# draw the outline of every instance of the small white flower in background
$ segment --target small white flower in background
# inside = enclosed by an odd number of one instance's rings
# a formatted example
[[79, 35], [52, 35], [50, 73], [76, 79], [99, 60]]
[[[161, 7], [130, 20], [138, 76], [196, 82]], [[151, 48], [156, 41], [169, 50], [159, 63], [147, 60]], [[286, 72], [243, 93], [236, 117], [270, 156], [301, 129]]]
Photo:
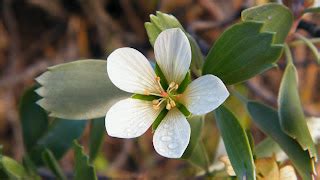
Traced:
[[111, 53], [107, 60], [107, 70], [110, 80], [120, 89], [127, 92], [144, 95], [151, 95], [157, 99], [149, 101], [131, 98], [121, 100], [110, 108], [106, 115], [105, 122], [107, 133], [111, 136], [121, 138], [132, 138], [140, 136], [147, 131], [147, 130], [165, 107], [169, 111], [163, 119], [155, 131], [153, 138], [153, 144], [156, 151], [161, 155], [170, 158], [178, 158], [182, 156], [189, 142], [190, 136], [190, 126], [185, 116], [179, 110], [176, 106], [179, 103], [183, 104], [192, 114], [199, 115], [205, 114], [213, 110], [223, 103], [229, 95], [229, 93], [222, 81], [218, 77], [211, 75], [207, 75], [200, 77], [189, 84], [185, 91], [181, 94], [177, 93], [179, 86], [186, 76], [188, 72], [191, 61], [191, 48], [188, 40], [183, 31], [177, 28], [173, 28], [164, 31], [160, 33], [155, 42], [154, 47], [155, 58], [169, 85], [167, 89], [163, 88], [158, 77], [145, 56], [135, 49], [125, 47], [118, 49]]

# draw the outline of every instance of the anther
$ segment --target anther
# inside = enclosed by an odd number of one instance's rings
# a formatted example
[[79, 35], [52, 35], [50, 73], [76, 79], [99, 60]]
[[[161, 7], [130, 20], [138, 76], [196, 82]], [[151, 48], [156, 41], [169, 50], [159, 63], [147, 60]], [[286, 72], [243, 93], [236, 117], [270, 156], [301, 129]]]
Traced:
[[159, 101], [160, 100], [153, 100], [152, 103], [154, 105], [158, 105]]
[[171, 103], [167, 103], [166, 108], [168, 110], [170, 110], [172, 108], [170, 104]]
[[153, 107], [156, 111], [157, 110], [161, 107], [157, 105], [153, 105]]
[[171, 82], [169, 86], [169, 88], [171, 88], [175, 87], [176, 83], [175, 82]]
[[176, 105], [175, 101], [171, 100], [170, 99], [170, 103], [171, 107], [175, 107]]

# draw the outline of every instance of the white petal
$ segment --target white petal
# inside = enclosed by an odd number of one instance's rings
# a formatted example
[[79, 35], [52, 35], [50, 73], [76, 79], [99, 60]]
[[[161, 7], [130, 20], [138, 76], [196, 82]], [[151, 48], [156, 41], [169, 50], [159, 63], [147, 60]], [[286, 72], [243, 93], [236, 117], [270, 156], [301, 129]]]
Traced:
[[108, 135], [113, 137], [124, 138], [132, 138], [140, 136], [147, 131], [147, 130], [151, 125], [154, 121], [160, 112], [160, 110], [155, 110], [152, 106], [152, 102], [129, 98], [120, 101], [111, 107], [107, 113], [105, 119], [105, 124]]
[[189, 84], [184, 93], [183, 94], [181, 102], [182, 102], [190, 112], [196, 115], [206, 114], [207, 113], [215, 109], [219, 106], [226, 100], [229, 95], [229, 93], [226, 87], [222, 81], [217, 77], [213, 75], [206, 75], [198, 78]]
[[171, 110], [170, 110], [163, 120], [162, 121], [157, 128], [153, 137], [153, 144], [156, 151], [161, 155], [165, 157], [172, 158], [180, 158], [183, 154], [188, 145], [190, 139], [190, 135], [191, 131], [190, 126], [184, 115], [178, 110], [175, 108]]
[[155, 42], [154, 46], [155, 56], [157, 63], [165, 76], [168, 82], [168, 83], [173, 82], [180, 84], [184, 78], [190, 66], [191, 60], [191, 48], [188, 40], [186, 36], [182, 30], [178, 28], [169, 29], [164, 31], [160, 33]]
[[138, 51], [132, 48], [126, 48], [120, 48], [112, 52], [109, 56], [107, 60], [107, 70], [109, 77], [113, 84], [122, 90], [132, 93], [144, 94], [146, 91], [153, 92], [157, 92], [157, 83], [155, 79], [156, 75], [151, 65], [144, 55]]

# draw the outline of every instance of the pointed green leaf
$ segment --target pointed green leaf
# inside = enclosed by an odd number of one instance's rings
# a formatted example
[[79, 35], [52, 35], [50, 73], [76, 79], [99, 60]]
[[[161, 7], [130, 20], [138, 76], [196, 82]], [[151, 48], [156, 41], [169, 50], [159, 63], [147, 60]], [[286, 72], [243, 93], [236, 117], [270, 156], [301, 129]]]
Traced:
[[65, 180], [67, 179], [64, 174], [57, 161], [52, 153], [49, 149], [45, 149], [43, 153], [42, 154], [42, 159], [43, 161], [46, 165], [56, 177], [57, 179], [61, 180]]
[[90, 136], [89, 145], [90, 153], [89, 151], [90, 162], [93, 162], [97, 156], [99, 152], [104, 141], [105, 133], [105, 119], [103, 118], [98, 118], [100, 119], [95, 119], [91, 121], [91, 125]]
[[154, 15], [150, 15], [150, 21], [152, 22], [147, 22], [146, 21], [145, 26], [151, 45], [153, 46], [156, 40], [156, 39], [161, 32], [167, 29], [174, 28], [179, 28], [184, 31], [189, 41], [192, 53], [191, 67], [190, 67], [193, 73], [199, 76], [201, 75], [201, 71], [203, 64], [203, 56], [201, 51], [197, 43], [193, 37], [184, 30], [184, 29], [178, 20], [172, 15], [171, 15], [157, 11], [156, 16]]
[[298, 91], [298, 86], [297, 71], [292, 63], [288, 63], [284, 73], [283, 78], [281, 82], [279, 93], [279, 116], [281, 129], [288, 135], [293, 138], [301, 145], [304, 150], [308, 150], [311, 158], [317, 159], [317, 152], [310, 133], [308, 128], [306, 119], [305, 119], [303, 110], [302, 109]]
[[201, 134], [203, 127], [204, 121], [204, 117], [202, 116], [192, 116], [192, 117], [188, 119], [189, 125], [190, 123], [191, 131], [191, 135], [189, 143], [186, 149], [181, 158], [184, 159], [188, 159], [192, 154], [197, 144], [199, 144], [199, 139], [200, 141]]
[[42, 86], [41, 88], [37, 89], [37, 93], [44, 98], [40, 100], [39, 99], [38, 104], [50, 113], [51, 116], [68, 119], [88, 119], [104, 117], [108, 109], [114, 102], [114, 100], [118, 99], [127, 95], [127, 94], [114, 86], [107, 76], [107, 63], [103, 60], [81, 60], [79, 61], [75, 61], [70, 63], [62, 64], [48, 68], [48, 70], [36, 79]]
[[38, 105], [35, 102], [42, 98], [33, 91], [38, 87], [34, 86], [29, 89], [25, 91], [25, 92], [21, 98], [20, 102], [19, 111], [20, 118], [22, 129], [24, 145], [27, 152], [29, 152], [37, 142], [42, 135], [47, 131], [48, 127], [48, 117], [46, 112]]
[[288, 156], [296, 168], [303, 179], [312, 179], [313, 174], [315, 169], [314, 168], [314, 160], [310, 157], [308, 152], [303, 150], [299, 144], [299, 143], [283, 132], [280, 126], [280, 121], [278, 117], [278, 112], [271, 108], [262, 104], [255, 102], [249, 101], [247, 104], [247, 108], [250, 115], [256, 124], [265, 134], [269, 135], [272, 139], [278, 143], [283, 150]]
[[248, 21], [248, 22], [239, 23], [232, 26], [223, 33], [215, 43], [208, 54], [203, 69], [203, 74], [212, 74], [218, 76], [225, 83], [229, 85], [244, 81], [270, 68], [275, 66], [275, 62], [279, 59], [282, 52], [283, 46], [279, 44], [274, 44], [273, 40], [275, 33], [273, 32], [261, 32], [264, 24], [261, 22]]
[[78, 139], [82, 134], [84, 130], [86, 123], [86, 121], [79, 121], [59, 119], [55, 119], [51, 125], [49, 126], [49, 130], [43, 135], [29, 153], [30, 158], [37, 164], [39, 165], [43, 164], [40, 156], [38, 155], [41, 154], [47, 148], [51, 150], [55, 157], [55, 158], [59, 160], [72, 145], [72, 143], [74, 139]]
[[37, 168], [36, 166], [29, 157], [30, 156], [26, 155], [23, 158], [23, 159], [22, 163], [25, 169], [29, 175], [30, 176], [35, 180], [41, 180], [41, 178], [38, 174]]
[[83, 147], [80, 145], [79, 145], [77, 141], [74, 141], [74, 145], [73, 145], [75, 156], [75, 167], [74, 171], [75, 175], [74, 179], [79, 180], [97, 180], [96, 174], [94, 166], [89, 163], [89, 159], [87, 155], [84, 154]]
[[275, 44], [283, 44], [290, 30], [293, 23], [293, 15], [289, 9], [283, 5], [276, 3], [268, 3], [270, 4], [266, 4], [250, 8], [247, 9], [242, 12], [241, 16], [243, 21], [259, 21], [264, 22], [263, 29], [262, 27], [261, 32], [274, 32], [276, 33], [274, 41]]
[[23, 166], [13, 159], [9, 157], [1, 155], [0, 156], [0, 172], [1, 170], [0, 177], [2, 179], [33, 179], [33, 177], [30, 177], [28, 173], [24, 168]]
[[248, 180], [255, 179], [255, 168], [253, 160], [253, 156], [251, 150], [248, 138], [245, 131], [241, 126], [239, 122], [233, 114], [225, 107], [222, 105], [215, 110], [215, 114], [217, 125], [219, 129], [227, 151], [230, 161], [235, 172], [239, 180], [240, 179], [246, 179]]

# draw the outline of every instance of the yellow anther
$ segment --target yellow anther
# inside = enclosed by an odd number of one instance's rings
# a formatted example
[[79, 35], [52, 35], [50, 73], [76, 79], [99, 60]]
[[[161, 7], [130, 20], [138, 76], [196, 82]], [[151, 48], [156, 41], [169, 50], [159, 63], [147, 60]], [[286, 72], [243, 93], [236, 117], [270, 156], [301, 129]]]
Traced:
[[168, 110], [170, 110], [172, 108], [170, 104], [171, 103], [167, 103], [166, 108]]
[[176, 105], [175, 101], [171, 100], [170, 99], [170, 103], [171, 107], [175, 107]]
[[175, 87], [176, 83], [175, 82], [171, 82], [169, 85], [169, 88], [171, 88]]
[[176, 91], [179, 87], [179, 85], [177, 83], [174, 88]]
[[153, 107], [156, 111], [157, 110], [161, 107], [157, 105], [153, 105]]
[[152, 102], [153, 105], [158, 105], [159, 101], [158, 99], [154, 100]]

